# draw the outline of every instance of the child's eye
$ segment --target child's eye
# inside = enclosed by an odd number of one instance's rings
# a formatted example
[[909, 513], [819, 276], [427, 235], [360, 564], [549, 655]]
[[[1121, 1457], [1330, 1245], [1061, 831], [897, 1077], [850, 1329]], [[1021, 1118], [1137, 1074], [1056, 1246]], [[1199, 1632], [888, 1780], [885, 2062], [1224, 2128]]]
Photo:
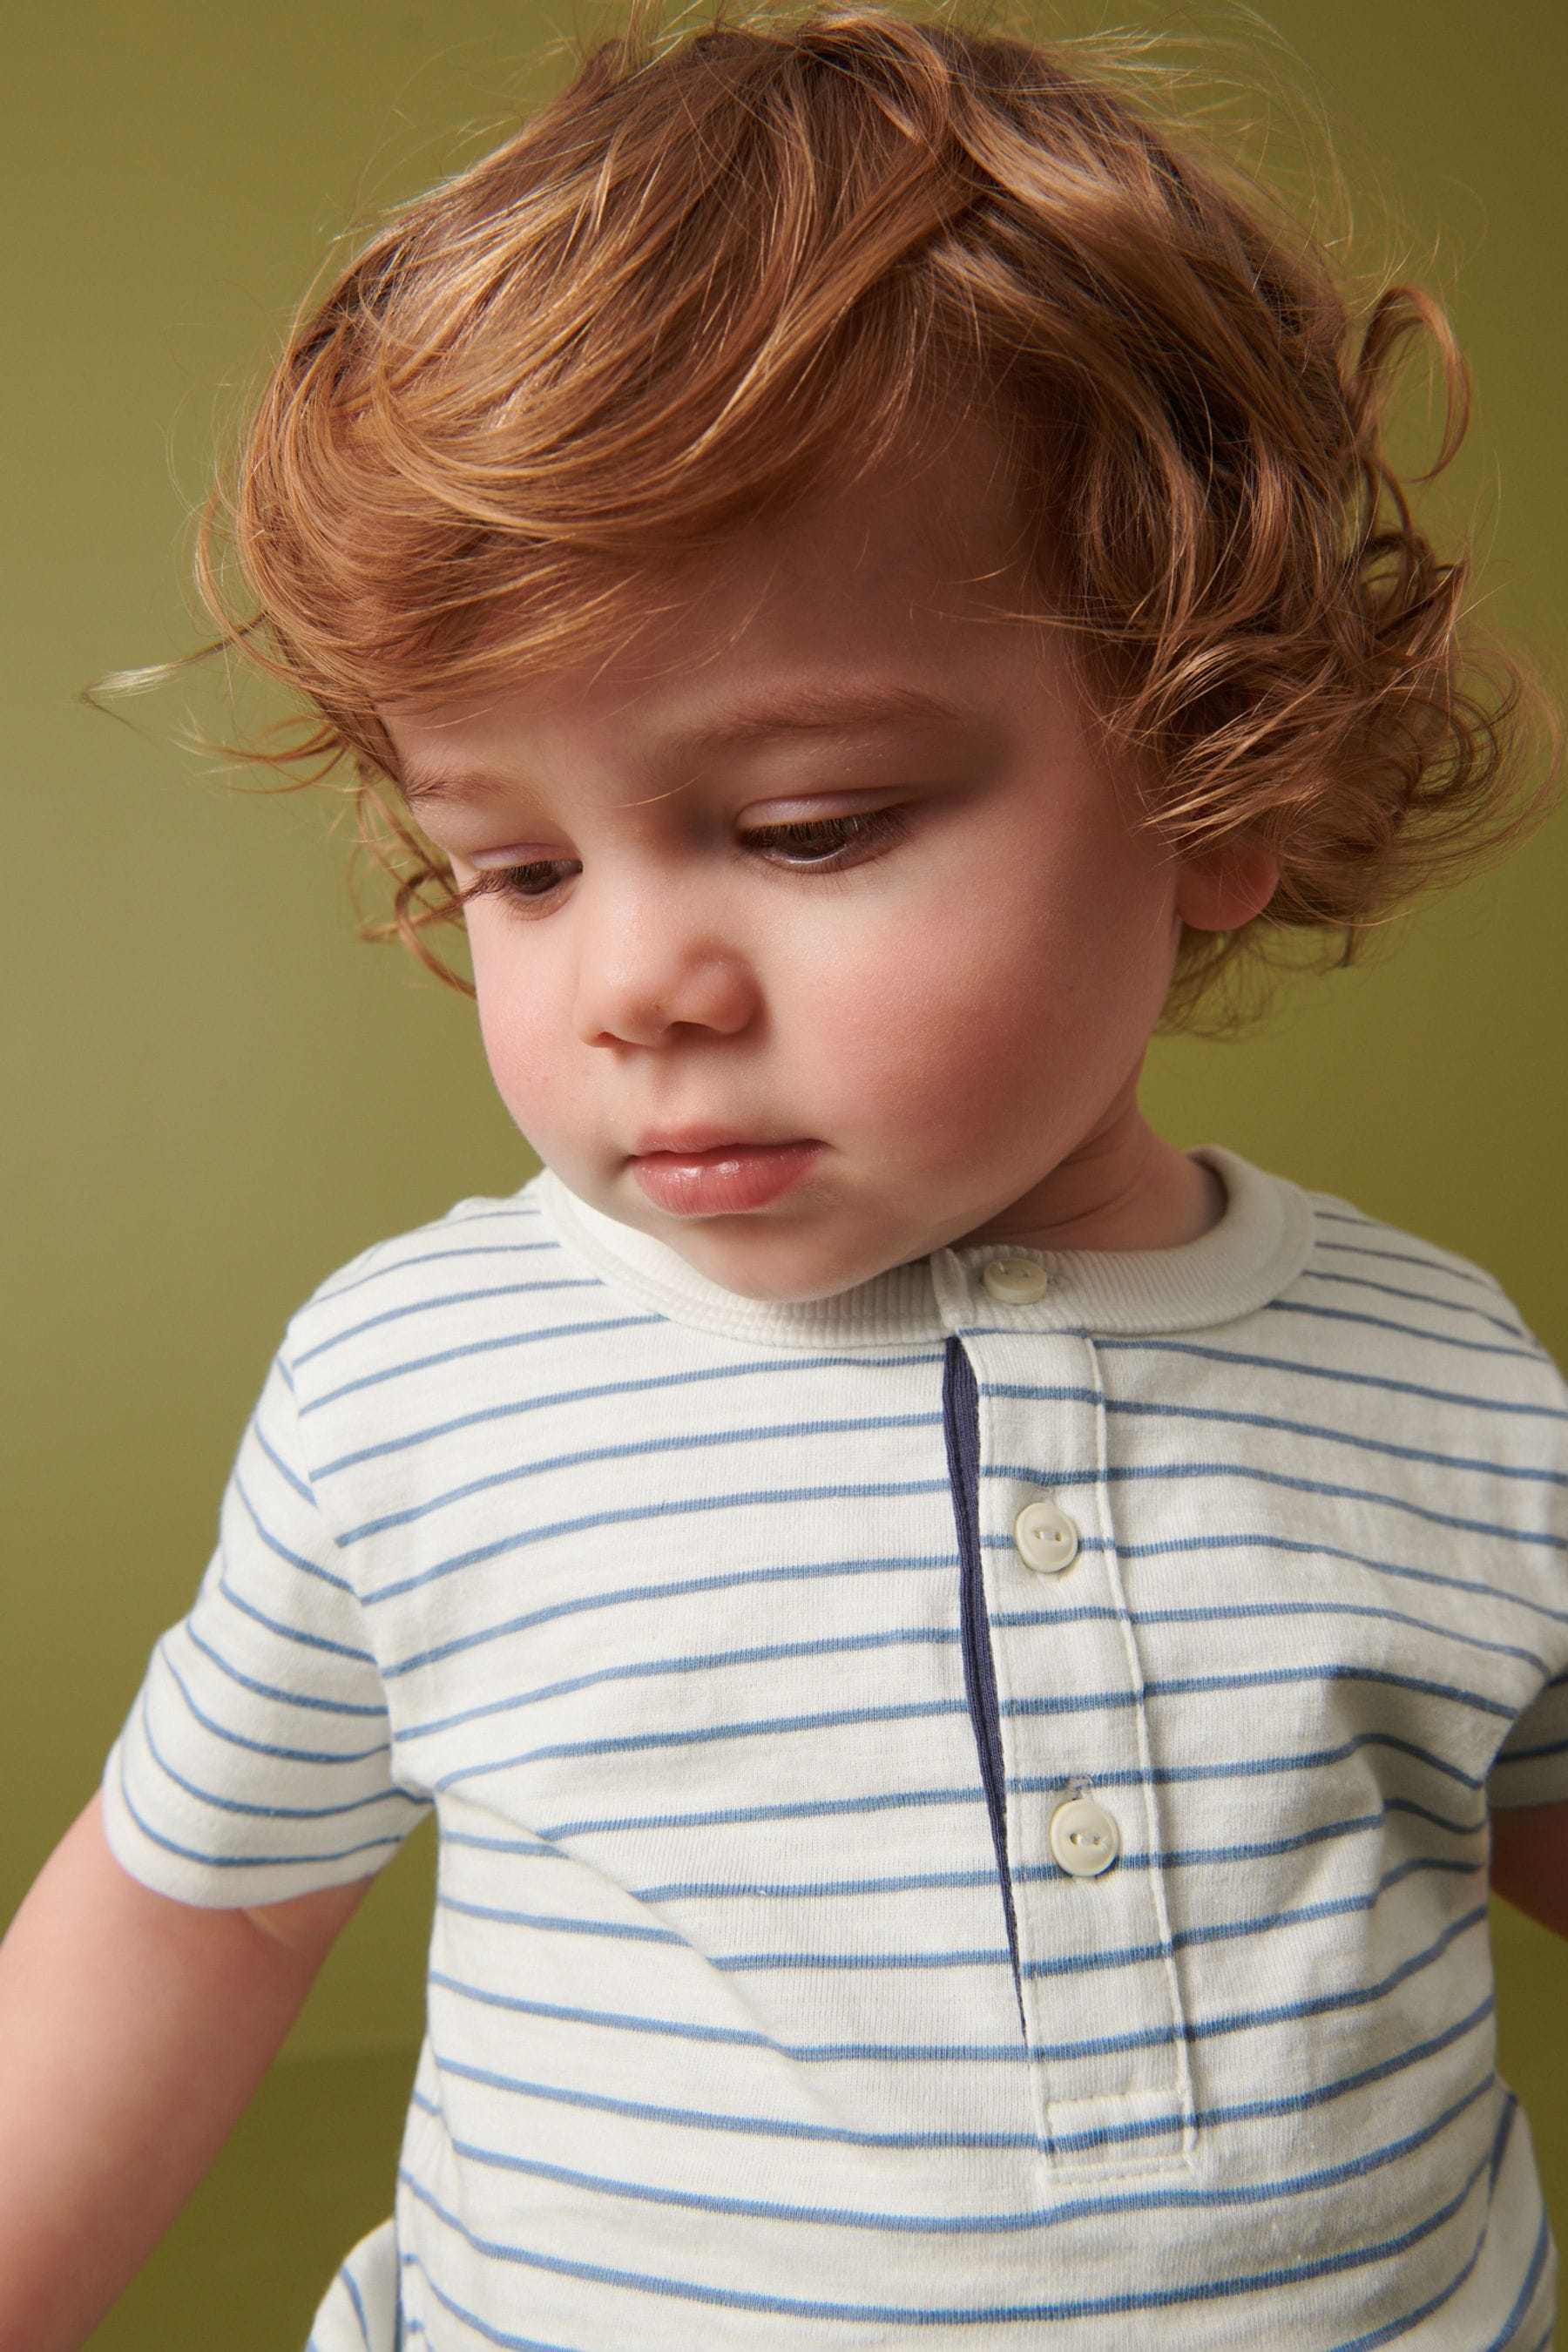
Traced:
[[889, 845], [907, 829], [907, 820], [901, 808], [888, 808], [745, 829], [740, 838], [747, 848], [760, 853], [768, 862], [791, 867], [829, 869], [848, 866]]
[[528, 906], [549, 900], [563, 882], [582, 870], [579, 862], [573, 860], [535, 860], [515, 866], [484, 868], [460, 894], [460, 903], [465, 906], [482, 897], [493, 896], [515, 906]]

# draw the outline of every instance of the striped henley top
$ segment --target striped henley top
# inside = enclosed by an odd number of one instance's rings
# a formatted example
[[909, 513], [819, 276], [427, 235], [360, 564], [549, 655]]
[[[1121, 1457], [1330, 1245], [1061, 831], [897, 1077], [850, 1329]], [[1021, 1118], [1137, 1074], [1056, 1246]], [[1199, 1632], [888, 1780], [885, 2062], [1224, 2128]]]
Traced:
[[424, 2040], [390, 2221], [348, 2257], [316, 2319], [314, 2352], [718, 2352], [721, 2347], [1349, 2352], [1542, 2352], [1552, 2335], [1553, 2263], [1525, 2122], [1495, 2072], [1486, 1874], [1488, 1807], [1568, 1797], [1568, 1402], [1561, 1378], [1491, 1279], [1463, 1261], [1214, 1150], [1228, 1208], [1204, 1239], [1148, 1254], [944, 1249], [836, 1297], [784, 1306], [732, 1296], [544, 1178], [371, 1250], [325, 1284], [292, 1324], [238, 1454], [215, 1558], [189, 1616], [161, 1641], [105, 1777], [110, 1843], [146, 1885], [198, 1906], [266, 1903], [374, 1873], [433, 1808], [440, 1853]]

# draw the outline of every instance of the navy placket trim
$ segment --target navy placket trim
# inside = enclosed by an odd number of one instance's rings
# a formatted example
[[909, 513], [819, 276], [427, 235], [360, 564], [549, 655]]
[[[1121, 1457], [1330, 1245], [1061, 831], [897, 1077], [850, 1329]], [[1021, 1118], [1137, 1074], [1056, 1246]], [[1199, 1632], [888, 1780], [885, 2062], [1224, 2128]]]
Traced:
[[996, 1860], [1016, 1993], [1026, 2042], [1028, 2029], [1023, 2005], [1016, 1924], [1007, 1851], [1005, 1771], [989, 1615], [984, 1591], [978, 1507], [980, 1449], [979, 1399], [974, 1371], [961, 1339], [950, 1336], [944, 1349], [942, 1406], [948, 1467], [960, 1561], [960, 1630], [968, 1706], [976, 1744]]

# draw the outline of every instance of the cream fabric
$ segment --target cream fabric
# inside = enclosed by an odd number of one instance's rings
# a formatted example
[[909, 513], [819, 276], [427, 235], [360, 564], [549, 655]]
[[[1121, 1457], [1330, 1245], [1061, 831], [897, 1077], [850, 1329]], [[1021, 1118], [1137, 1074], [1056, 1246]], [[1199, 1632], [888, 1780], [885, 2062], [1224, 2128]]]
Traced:
[[[1486, 1805], [1568, 1797], [1568, 1410], [1559, 1377], [1490, 1280], [1468, 1264], [1215, 1151], [1228, 1213], [1205, 1240], [1167, 1253], [1040, 1256], [1052, 1280], [1036, 1304], [999, 1304], [984, 1286], [989, 1250], [943, 1251], [837, 1299], [788, 1307], [739, 1300], [543, 1180], [366, 1253], [296, 1318], [239, 1454], [216, 1556], [190, 1617], [161, 1642], [104, 1782], [114, 1849], [146, 1883], [195, 1904], [265, 1902], [375, 1870], [432, 1806], [442, 1841], [428, 2015], [391, 2233], [356, 2249], [317, 2322], [317, 2348], [527, 2345], [594, 2352], [902, 2345], [1201, 2352], [1542, 2349], [1552, 2327], [1552, 2263], [1525, 2126], [1494, 2073], [1485, 1905]], [[1121, 1857], [1091, 1878], [1052, 1861], [1050, 1817], [1080, 1794], [1114, 1816]], [[1070, 1518], [1079, 1550], [1059, 1574], [1030, 1568], [1014, 1525], [1037, 1502]]]

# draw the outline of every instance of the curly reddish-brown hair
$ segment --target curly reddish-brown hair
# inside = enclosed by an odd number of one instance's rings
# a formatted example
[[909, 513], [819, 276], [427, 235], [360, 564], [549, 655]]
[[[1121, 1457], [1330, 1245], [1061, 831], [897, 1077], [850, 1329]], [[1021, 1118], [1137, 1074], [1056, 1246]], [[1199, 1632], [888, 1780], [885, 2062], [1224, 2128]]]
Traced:
[[[267, 760], [349, 761], [367, 831], [398, 879], [391, 929], [438, 969], [423, 932], [460, 914], [449, 872], [407, 817], [381, 710], [416, 695], [450, 695], [608, 647], [644, 614], [660, 572], [864, 467], [935, 416], [976, 413], [1002, 434], [1045, 601], [1075, 635], [1113, 735], [1139, 752], [1152, 817], [1179, 851], [1246, 839], [1279, 860], [1279, 884], [1265, 912], [1232, 936], [1187, 935], [1166, 1017], [1193, 1024], [1237, 955], [1315, 930], [1342, 957], [1421, 886], [1517, 833], [1543, 801], [1510, 754], [1532, 694], [1508, 658], [1461, 645], [1467, 562], [1440, 559], [1417, 527], [1384, 450], [1384, 409], [1403, 348], [1425, 339], [1447, 384], [1447, 457], [1464, 425], [1464, 376], [1441, 312], [1402, 284], [1355, 297], [1265, 195], [1164, 132], [1121, 83], [1058, 49], [885, 6], [767, 8], [668, 36], [658, 0], [642, 0], [570, 84], [500, 147], [393, 217], [297, 327], [202, 534], [198, 570], [224, 635], [308, 697], [314, 716]], [[249, 604], [222, 584], [226, 532]]]

